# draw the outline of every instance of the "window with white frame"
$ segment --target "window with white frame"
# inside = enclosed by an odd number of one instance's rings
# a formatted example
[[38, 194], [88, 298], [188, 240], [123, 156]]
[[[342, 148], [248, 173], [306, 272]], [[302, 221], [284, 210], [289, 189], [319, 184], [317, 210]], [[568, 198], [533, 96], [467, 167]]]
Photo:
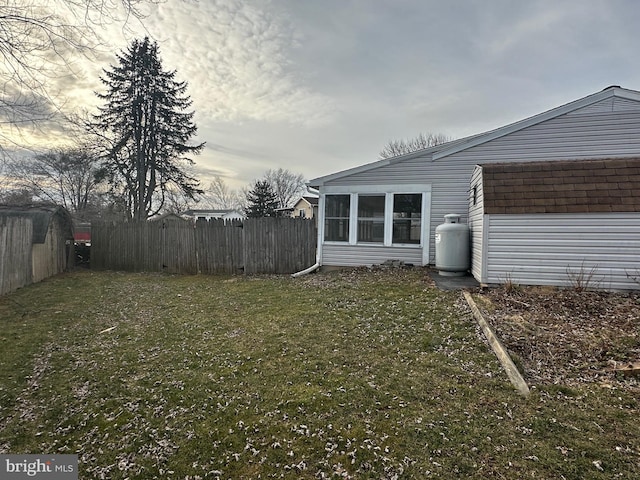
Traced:
[[387, 246], [396, 245], [416, 246], [422, 243], [424, 219], [423, 193], [408, 193], [368, 192], [364, 191], [353, 194], [325, 194], [325, 205], [324, 240], [329, 241], [369, 244], [378, 244]]
[[366, 194], [362, 194], [358, 196], [358, 218], [357, 241], [371, 243], [383, 243], [385, 230], [385, 194], [370, 195]]
[[397, 244], [420, 244], [421, 239], [422, 221], [422, 194], [394, 194], [393, 199], [393, 226], [392, 243]]
[[350, 202], [350, 195], [327, 195], [325, 199], [325, 218], [324, 239], [327, 241], [337, 241], [348, 242], [349, 240]]

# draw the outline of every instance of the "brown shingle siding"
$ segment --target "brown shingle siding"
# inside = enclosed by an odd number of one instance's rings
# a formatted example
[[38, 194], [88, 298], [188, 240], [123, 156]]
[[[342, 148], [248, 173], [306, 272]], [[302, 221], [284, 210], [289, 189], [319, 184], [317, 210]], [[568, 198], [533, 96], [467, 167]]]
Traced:
[[526, 213], [526, 207], [511, 207], [509, 213], [518, 214]]
[[[558, 192], [571, 192], [576, 189], [574, 184], [562, 183], [557, 183], [553, 185], [553, 191]], [[557, 181], [561, 181], [563, 179], [559, 178], [555, 180]]]
[[[558, 178], [559, 181], [560, 179], [563, 183], [567, 184], [571, 184], [573, 185], [582, 183], [586, 182], [588, 177], [582, 176], [577, 175], [579, 176], [564, 175], [564, 176]], [[569, 172], [564, 172], [567, 173]]]
[[507, 186], [520, 186], [524, 185], [524, 179], [522, 178], [516, 178], [512, 177], [510, 178], [506, 178], [504, 181], [504, 185]]
[[574, 213], [597, 212], [640, 212], [640, 158], [608, 159], [507, 163], [495, 163], [483, 165], [483, 185], [485, 213]]
[[628, 175], [635, 176], [640, 175], [640, 167], [628, 167], [626, 168], [619, 168], [615, 170], [616, 174], [621, 175]]
[[636, 212], [637, 210], [635, 206], [633, 205], [627, 205], [623, 204], [618, 206], [617, 211], [622, 212]]
[[522, 171], [525, 172], [540, 172], [544, 170], [544, 168], [542, 164], [538, 163], [528, 163], [526, 164], [522, 164]]
[[627, 190], [638, 190], [639, 187], [640, 189], [640, 181], [633, 181], [633, 180], [626, 177], [624, 178], [621, 177], [618, 182], [619, 187], [622, 191], [622, 189]]

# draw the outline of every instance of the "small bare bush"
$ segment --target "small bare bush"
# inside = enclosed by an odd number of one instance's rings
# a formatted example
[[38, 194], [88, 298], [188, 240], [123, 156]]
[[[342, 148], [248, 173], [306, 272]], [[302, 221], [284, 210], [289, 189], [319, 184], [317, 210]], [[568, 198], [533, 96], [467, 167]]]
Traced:
[[585, 267], [584, 260], [578, 269], [573, 269], [568, 265], [566, 271], [569, 285], [576, 291], [580, 292], [598, 288], [603, 278], [597, 278], [598, 265], [595, 265], [589, 269]]
[[502, 283], [503, 288], [506, 293], [512, 293], [516, 292], [520, 290], [520, 285], [515, 282], [512, 277], [511, 273], [507, 273], [505, 276], [504, 280]]

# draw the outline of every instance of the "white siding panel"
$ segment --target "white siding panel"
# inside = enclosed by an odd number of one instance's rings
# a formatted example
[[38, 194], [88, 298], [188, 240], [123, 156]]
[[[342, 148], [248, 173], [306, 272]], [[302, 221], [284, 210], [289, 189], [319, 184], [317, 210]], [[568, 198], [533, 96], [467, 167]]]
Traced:
[[387, 247], [374, 245], [323, 244], [323, 265], [330, 266], [367, 266], [378, 265], [388, 260], [399, 260], [409, 264], [418, 265], [422, 265], [422, 250], [419, 246], [413, 247]]
[[[471, 187], [469, 197], [469, 225], [471, 237], [471, 272], [475, 279], [482, 283], [485, 280], [482, 278], [483, 256], [483, 231], [484, 209], [484, 201], [482, 177], [482, 168], [476, 167], [472, 176], [470, 184]], [[473, 197], [473, 192], [474, 186], [476, 190], [475, 203]]]
[[615, 290], [638, 289], [640, 285], [628, 276], [640, 276], [640, 213], [612, 213], [602, 214], [485, 215], [485, 221], [489, 228], [486, 247], [487, 253], [487, 283], [504, 283], [508, 281], [524, 285], [538, 285], [573, 286], [577, 277], [587, 275], [593, 270], [592, 287]]
[[640, 151], [640, 112], [614, 113], [574, 116], [566, 115], [541, 123], [458, 153], [447, 158], [463, 161], [471, 158], [476, 163], [489, 163], [499, 161], [520, 161], [599, 158], [603, 157], [630, 156], [637, 156]]
[[582, 108], [568, 114], [569, 115], [580, 115], [598, 113], [605, 113], [617, 111], [625, 111], [634, 110], [636, 111], [640, 109], [640, 105], [635, 101], [618, 97], [612, 97]]

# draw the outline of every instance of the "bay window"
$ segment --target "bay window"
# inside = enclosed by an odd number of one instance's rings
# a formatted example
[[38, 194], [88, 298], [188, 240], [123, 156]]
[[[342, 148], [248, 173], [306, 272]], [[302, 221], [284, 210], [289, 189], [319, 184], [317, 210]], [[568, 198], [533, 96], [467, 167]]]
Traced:
[[423, 187], [415, 186], [408, 191], [422, 193], [390, 193], [386, 187], [373, 188], [372, 191], [362, 190], [347, 194], [340, 192], [326, 194], [324, 198], [324, 240], [331, 242], [347, 242], [352, 245], [361, 244], [377, 244], [381, 246], [422, 246], [424, 222], [423, 215], [428, 214], [428, 206], [425, 214]]

